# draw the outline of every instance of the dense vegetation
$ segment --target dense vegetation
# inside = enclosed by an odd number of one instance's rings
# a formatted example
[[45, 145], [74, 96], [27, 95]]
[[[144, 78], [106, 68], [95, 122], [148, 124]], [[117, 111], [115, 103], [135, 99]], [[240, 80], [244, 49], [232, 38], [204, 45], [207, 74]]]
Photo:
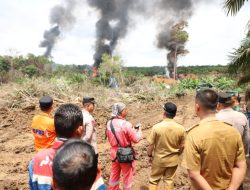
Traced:
[[[43, 56], [36, 56], [32, 54], [28, 54], [27, 56], [18, 56], [14, 57], [8, 56], [0, 56], [0, 73], [1, 75], [0, 82], [6, 82], [11, 79], [20, 77], [25, 76], [29, 77], [45, 75], [52, 74], [57, 75], [57, 74], [82, 73], [87, 73], [91, 74], [92, 70], [91, 66], [87, 65], [64, 65], [56, 64], [47, 58]], [[182, 67], [178, 67], [178, 73], [181, 74], [190, 74], [190, 73], [198, 75], [220, 73], [227, 73], [227, 66], [223, 66], [217, 65], [219, 66], [196, 66]], [[164, 75], [165, 71], [165, 67], [157, 66], [152, 67], [124, 67], [122, 72], [126, 75], [145, 76]], [[106, 57], [104, 62], [108, 62]], [[119, 64], [122, 66], [122, 63]]]
[[[103, 86], [108, 86], [110, 77], [114, 77], [118, 80], [119, 86], [136, 86], [147, 77], [145, 85], [154, 85], [158, 86], [162, 90], [170, 88], [165, 84], [159, 84], [152, 82], [152, 76], [160, 75], [164, 75], [165, 71], [165, 67], [123, 67], [123, 63], [120, 57], [116, 56], [112, 57], [105, 55], [103, 57], [103, 62], [99, 69], [99, 75], [96, 79], [92, 77], [92, 67], [87, 65], [61, 65], [53, 63], [53, 62], [45, 57], [30, 54], [26, 56], [11, 57], [9, 56], [0, 56], [0, 71], [1, 75], [0, 79], [0, 83], [15, 82], [22, 83], [29, 79], [41, 77], [47, 80], [57, 82], [61, 80], [65, 81], [68, 85], [73, 84], [79, 85], [86, 82], [96, 86], [100, 85]], [[240, 90], [235, 79], [232, 79], [227, 73], [229, 67], [219, 65], [217, 66], [200, 66], [178, 67], [178, 73], [183, 74], [184, 78], [179, 81], [177, 86], [173, 90], [173, 92], [183, 92], [183, 91], [196, 89], [199, 84], [204, 83], [209, 83], [217, 89], [224, 90], [233, 90], [237, 89]]]

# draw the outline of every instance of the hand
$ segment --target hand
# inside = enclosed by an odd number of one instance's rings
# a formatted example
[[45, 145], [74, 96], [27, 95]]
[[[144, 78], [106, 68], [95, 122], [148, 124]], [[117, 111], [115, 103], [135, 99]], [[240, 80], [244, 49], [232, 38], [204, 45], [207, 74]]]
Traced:
[[142, 134], [142, 130], [141, 127], [134, 127], [135, 131], [138, 133]]

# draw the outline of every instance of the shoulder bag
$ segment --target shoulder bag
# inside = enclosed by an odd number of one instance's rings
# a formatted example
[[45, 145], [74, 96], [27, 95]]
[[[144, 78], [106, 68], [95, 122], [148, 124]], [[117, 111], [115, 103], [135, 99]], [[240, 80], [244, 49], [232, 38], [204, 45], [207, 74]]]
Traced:
[[112, 121], [114, 120], [111, 120], [110, 124], [111, 130], [116, 140], [118, 145], [118, 149], [116, 155], [116, 159], [113, 161], [117, 160], [120, 163], [131, 163], [134, 159], [134, 151], [132, 147], [131, 148], [131, 143], [129, 147], [121, 147], [120, 143], [115, 133], [115, 131]]

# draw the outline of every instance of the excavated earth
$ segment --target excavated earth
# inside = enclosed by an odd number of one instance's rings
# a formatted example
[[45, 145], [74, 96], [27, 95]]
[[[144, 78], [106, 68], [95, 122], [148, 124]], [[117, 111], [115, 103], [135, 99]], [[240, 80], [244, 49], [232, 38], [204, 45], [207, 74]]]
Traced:
[[[35, 153], [31, 131], [31, 121], [34, 115], [39, 112], [37, 105], [33, 104], [27, 105], [21, 108], [12, 109], [4, 107], [0, 105], [0, 189], [12, 190], [21, 189], [28, 189], [28, 163]], [[138, 101], [133, 102], [128, 105], [130, 113], [128, 119], [133, 124], [142, 123], [144, 139], [139, 144], [135, 145], [137, 156], [136, 176], [135, 176], [133, 189], [138, 190], [147, 189], [149, 175], [150, 173], [150, 164], [149, 164], [146, 151], [147, 147], [146, 137], [149, 135], [151, 127], [162, 119], [162, 106], [165, 101], [174, 101], [178, 106], [178, 112], [176, 120], [187, 128], [198, 122], [199, 120], [195, 115], [193, 110], [194, 106], [193, 97], [188, 96], [177, 99], [160, 99], [149, 103], [137, 102]], [[109, 179], [110, 169], [111, 162], [109, 158], [109, 146], [107, 143], [105, 135], [105, 125], [110, 115], [110, 108], [106, 107], [97, 107], [94, 115], [98, 124], [98, 140], [100, 155], [100, 164], [102, 168], [103, 176], [106, 181]], [[180, 190], [184, 190], [189, 189], [189, 180], [187, 176], [187, 173], [183, 168], [179, 167], [176, 178], [175, 189]], [[250, 173], [249, 169], [245, 181], [245, 189], [250, 189]], [[5, 96], [1, 96], [0, 101], [4, 100]], [[163, 185], [161, 183], [159, 189], [163, 189]], [[55, 107], [59, 107], [59, 103], [56, 103]]]

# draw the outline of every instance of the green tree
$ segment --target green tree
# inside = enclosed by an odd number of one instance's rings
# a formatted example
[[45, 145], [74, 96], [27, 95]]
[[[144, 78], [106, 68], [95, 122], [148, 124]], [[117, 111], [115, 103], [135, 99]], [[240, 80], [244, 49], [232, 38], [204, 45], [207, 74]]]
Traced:
[[38, 70], [36, 66], [34, 65], [29, 65], [25, 67], [24, 67], [22, 71], [22, 72], [30, 77], [30, 78], [36, 75], [37, 73], [38, 75]]
[[11, 65], [8, 59], [5, 57], [0, 56], [0, 72], [3, 73], [1, 72], [6, 72], [6, 73], [10, 70], [11, 66]]
[[243, 40], [241, 43], [240, 47], [233, 52], [230, 56], [229, 72], [229, 73], [234, 74], [239, 74], [240, 76], [239, 82], [238, 80], [239, 85], [246, 83], [250, 81], [250, 40], [250, 32], [248, 32], [247, 36]]
[[36, 56], [32, 54], [28, 54], [27, 57], [26, 62], [27, 60], [27, 65], [35, 65], [35, 66], [38, 70], [39, 74], [41, 74], [47, 71], [45, 71], [45, 66], [51, 64], [51, 62], [47, 57], [43, 56]]
[[186, 49], [185, 48], [186, 42], [188, 41], [189, 35], [187, 31], [185, 29], [188, 25], [189, 24], [185, 21], [183, 20], [178, 23], [179, 24], [174, 25], [171, 31], [171, 42], [172, 44], [169, 49], [170, 49], [168, 56], [169, 63], [168, 64], [168, 69], [170, 73], [170, 77], [176, 79], [177, 77], [177, 65], [178, 57], [186, 55], [186, 54], [190, 52]]
[[18, 57], [14, 57], [13, 60], [13, 66], [15, 70], [17, 70], [21, 69], [26, 66], [27, 66], [27, 62], [25, 58], [22, 56], [16, 56]]
[[102, 58], [102, 62], [99, 69], [100, 78], [103, 84], [106, 84], [110, 77], [114, 77], [118, 78], [123, 84], [123, 78], [122, 71], [123, 63], [120, 57], [121, 56], [112, 56], [107, 54], [103, 54]]
[[8, 72], [10, 71], [11, 67], [11, 63], [8, 58], [1, 56], [0, 57], [0, 82], [3, 83], [3, 82], [7, 82], [8, 78]]
[[[229, 65], [229, 72], [232, 74], [240, 74], [240, 78], [238, 82], [238, 84], [242, 84], [246, 83], [250, 81], [250, 69], [249, 71], [250, 65], [250, 28], [248, 24], [248, 33], [246, 36], [242, 41], [240, 47], [233, 52], [230, 56], [231, 59]], [[226, 0], [224, 4], [224, 6], [227, 10], [227, 14], [236, 15], [243, 6], [248, 0]]]

